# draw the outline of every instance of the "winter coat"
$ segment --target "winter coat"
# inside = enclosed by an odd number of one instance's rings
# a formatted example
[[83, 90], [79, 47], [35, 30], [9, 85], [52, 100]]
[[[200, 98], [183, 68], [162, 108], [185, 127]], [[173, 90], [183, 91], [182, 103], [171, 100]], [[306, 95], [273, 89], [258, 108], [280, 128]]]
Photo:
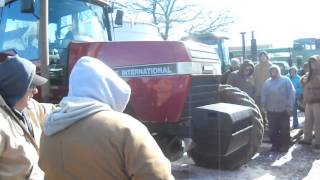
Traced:
[[296, 96], [298, 97], [302, 95], [303, 90], [302, 86], [300, 82], [301, 78], [299, 75], [294, 75], [296, 76], [292, 77], [290, 75], [286, 76], [291, 80], [292, 83], [295, 88], [296, 92]]
[[270, 112], [282, 112], [287, 110], [288, 109], [293, 109], [295, 98], [295, 90], [291, 82], [288, 77], [284, 76], [281, 75], [281, 72], [279, 67], [275, 65], [274, 65], [269, 69], [276, 69], [278, 73], [278, 75], [275, 79], [269, 78], [264, 84], [261, 93], [261, 106], [265, 109]]
[[97, 59], [89, 57], [82, 57], [76, 63], [70, 75], [68, 96], [64, 98], [60, 103], [60, 107], [55, 111], [45, 120], [44, 133], [41, 139], [41, 144], [39, 165], [46, 175], [46, 179], [50, 180], [79, 179], [119, 179], [123, 180], [128, 179], [144, 179], [148, 180], [167, 179], [173, 179], [171, 172], [171, 165], [151, 135], [142, 123], [130, 116], [122, 113], [128, 102], [130, 97], [131, 90], [127, 83], [121, 79], [118, 75], [102, 62]]
[[[254, 70], [254, 64], [247, 60], [243, 62], [243, 63], [240, 67], [240, 69], [230, 74], [228, 79], [227, 84], [237, 87], [241, 90], [247, 93], [250, 97], [254, 98], [254, 87], [253, 82], [251, 78]], [[247, 67], [250, 66], [252, 67], [252, 71], [247, 75], [244, 74], [244, 71], [246, 67]]]
[[52, 136], [43, 136], [41, 140], [40, 158], [39, 165], [45, 171], [47, 180], [81, 179], [85, 180], [92, 179], [102, 180], [107, 179], [117, 179], [121, 180], [130, 179], [152, 180], [163, 179], [172, 179], [170, 162], [165, 157], [155, 141], [143, 124], [130, 116], [119, 112], [111, 111], [100, 111], [74, 124], [67, 129], [60, 132]]
[[25, 115], [30, 118], [34, 134], [34, 139], [29, 132], [24, 124], [15, 116], [13, 112], [5, 102], [3, 98], [0, 96], [0, 165], [0, 179], [7, 180], [22, 180], [26, 179], [35, 180], [41, 180], [45, 177], [43, 173], [38, 166], [38, 151], [40, 139], [41, 131], [41, 125], [47, 113], [54, 107], [49, 105], [46, 107], [42, 104], [40, 104], [34, 100], [30, 100], [28, 107], [24, 111]]
[[235, 71], [230, 69], [228, 70], [222, 74], [221, 79], [221, 84], [226, 84], [227, 82], [227, 80], [229, 76], [232, 72], [233, 72]]
[[292, 77], [290, 74], [290, 72], [292, 69], [296, 69], [295, 70], [297, 73], [297, 68], [293, 67], [289, 70], [289, 74], [286, 76], [290, 79], [292, 83], [295, 88], [296, 93], [296, 97], [300, 97], [302, 94], [303, 90], [302, 86], [300, 82], [301, 81], [301, 77], [297, 74], [296, 75]]
[[272, 65], [269, 61], [266, 62], [260, 62], [256, 65], [255, 66], [253, 75], [254, 79], [255, 91], [256, 100], [260, 100], [256, 98], [259, 98], [261, 94], [261, 90], [265, 82], [270, 76], [270, 75], [269, 71]]
[[[312, 56], [309, 60], [309, 66], [310, 72], [306, 73], [303, 77], [302, 76], [301, 83], [304, 89], [303, 96], [304, 102], [308, 104], [311, 103], [320, 103], [320, 57], [318, 56]], [[316, 63], [316, 69], [311, 69], [310, 65], [312, 60], [313, 61]]]

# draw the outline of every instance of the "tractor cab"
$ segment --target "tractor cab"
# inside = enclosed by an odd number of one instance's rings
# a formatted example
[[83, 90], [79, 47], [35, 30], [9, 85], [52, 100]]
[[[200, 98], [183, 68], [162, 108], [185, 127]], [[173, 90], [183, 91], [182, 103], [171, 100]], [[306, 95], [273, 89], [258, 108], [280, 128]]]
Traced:
[[226, 43], [227, 43], [228, 38], [223, 36], [218, 36], [214, 34], [210, 33], [205, 33], [207, 34], [197, 34], [187, 37], [182, 38], [182, 40], [190, 40], [198, 42], [209, 45], [213, 48], [212, 52], [213, 51], [217, 52], [220, 60], [221, 60], [221, 71], [224, 72], [228, 70], [230, 65], [230, 60], [228, 47]]
[[[47, 88], [54, 91], [66, 91], [67, 86], [69, 49], [70, 42], [106, 42], [112, 40], [111, 34], [112, 22], [121, 24], [123, 12], [119, 11], [114, 11], [115, 7], [111, 3], [111, 7], [106, 1], [98, 0], [91, 1], [85, 0], [47, 0], [47, 8], [42, 7], [45, 1], [36, 0], [32, 1], [26, 0], [0, 0], [0, 26], [0, 53], [9, 49], [13, 50], [20, 56], [28, 59], [34, 62], [41, 71], [42, 75], [50, 79], [50, 83]], [[46, 26], [40, 19], [45, 15], [42, 13], [48, 13]], [[57, 94], [62, 94], [53, 101], [56, 102], [65, 94], [57, 92]], [[43, 59], [48, 59], [46, 64], [42, 67]], [[116, 17], [115, 21], [108, 19], [111, 17]], [[50, 101], [56, 97], [49, 97]], [[45, 68], [47, 73], [42, 73]], [[40, 56], [45, 54], [45, 57]], [[46, 44], [48, 47], [46, 51]]]
[[[109, 17], [119, 11], [112, 11], [115, 9], [104, 1], [66, 0], [61, 1], [53, 0], [48, 0], [48, 7], [45, 11], [41, 11], [41, 0], [32, 1], [26, 0], [6, 0], [0, 8], [0, 52], [10, 49], [14, 50], [19, 56], [29, 59], [39, 66], [42, 60], [41, 55], [45, 44], [48, 44], [48, 66], [48, 77], [50, 80], [50, 88], [59, 89], [67, 87], [69, 47], [70, 42], [103, 42], [112, 41], [111, 34], [112, 23]], [[44, 29], [43, 25], [40, 26], [41, 17], [43, 12], [48, 13], [47, 25]], [[121, 24], [121, 16], [123, 13], [119, 12], [115, 23]], [[41, 40], [41, 34], [46, 31], [46, 43]]]

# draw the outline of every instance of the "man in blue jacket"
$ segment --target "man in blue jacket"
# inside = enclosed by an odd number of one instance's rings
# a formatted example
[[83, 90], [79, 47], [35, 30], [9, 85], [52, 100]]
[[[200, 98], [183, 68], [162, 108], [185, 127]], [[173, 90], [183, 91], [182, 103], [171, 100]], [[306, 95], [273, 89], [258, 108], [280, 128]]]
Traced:
[[293, 115], [292, 113], [293, 119], [293, 123], [292, 128], [295, 129], [299, 128], [298, 115], [297, 117], [298, 101], [301, 99], [302, 95], [303, 89], [300, 82], [301, 78], [297, 73], [297, 68], [294, 66], [292, 66], [289, 71], [289, 74], [287, 75], [291, 81], [295, 89], [295, 101], [293, 111]]
[[270, 69], [270, 78], [266, 80], [262, 88], [261, 95], [261, 105], [263, 109], [267, 112], [267, 117], [269, 124], [269, 134], [272, 145], [272, 151], [287, 152], [289, 147], [290, 137], [290, 114], [293, 108], [295, 97], [295, 90], [291, 82], [288, 77], [281, 75], [280, 68], [276, 65], [272, 65]]

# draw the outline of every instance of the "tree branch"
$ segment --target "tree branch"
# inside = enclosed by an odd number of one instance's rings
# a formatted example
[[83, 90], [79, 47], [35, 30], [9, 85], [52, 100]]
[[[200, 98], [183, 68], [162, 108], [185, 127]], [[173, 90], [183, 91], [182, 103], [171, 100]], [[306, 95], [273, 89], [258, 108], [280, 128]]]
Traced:
[[137, 0], [132, 0], [135, 2], [130, 1], [132, 7], [138, 13], [142, 12], [148, 14], [152, 17], [154, 23], [157, 27], [158, 31], [160, 35], [164, 40], [167, 40], [174, 23], [184, 24], [188, 26], [185, 31], [190, 34], [195, 34], [212, 32], [219, 31], [225, 31], [227, 26], [234, 22], [233, 18], [230, 16], [228, 12], [220, 12], [217, 14], [205, 9], [201, 9], [195, 4], [180, 0], [145, 0], [141, 1]]

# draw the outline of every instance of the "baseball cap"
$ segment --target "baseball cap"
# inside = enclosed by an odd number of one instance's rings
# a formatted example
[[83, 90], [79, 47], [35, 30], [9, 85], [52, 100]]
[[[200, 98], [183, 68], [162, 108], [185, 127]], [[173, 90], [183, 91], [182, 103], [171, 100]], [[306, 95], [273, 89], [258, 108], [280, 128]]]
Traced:
[[48, 81], [48, 79], [41, 76], [37, 74], [34, 74], [34, 76], [31, 82], [31, 84], [38, 86], [42, 86], [44, 84]]
[[23, 96], [27, 90], [31, 85], [40, 86], [47, 82], [47, 79], [41, 76], [36, 74], [36, 66], [32, 62], [17, 55], [13, 56], [8, 56], [6, 60], [0, 63], [0, 94], [4, 99], [9, 106], [13, 107], [18, 100], [23, 97]]

